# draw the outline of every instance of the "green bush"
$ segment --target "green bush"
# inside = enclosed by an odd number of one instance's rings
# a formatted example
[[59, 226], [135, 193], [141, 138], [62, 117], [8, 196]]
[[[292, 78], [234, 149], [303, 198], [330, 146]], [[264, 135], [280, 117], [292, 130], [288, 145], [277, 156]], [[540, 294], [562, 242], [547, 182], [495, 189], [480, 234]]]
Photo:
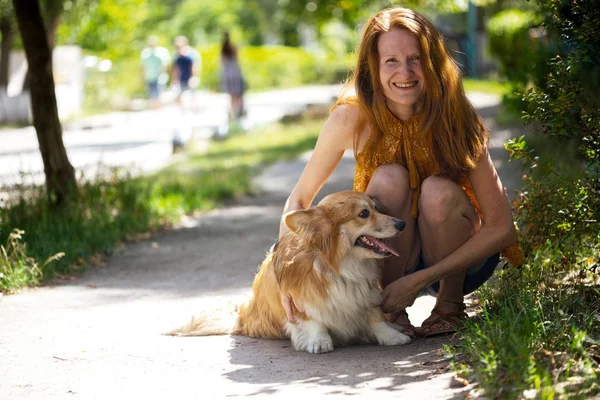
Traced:
[[545, 79], [549, 72], [548, 61], [551, 53], [555, 51], [556, 43], [548, 41], [544, 31], [540, 26], [541, 19], [533, 12], [516, 9], [509, 9], [500, 12], [491, 17], [487, 25], [487, 32], [490, 42], [490, 53], [499, 61], [500, 76], [509, 81], [512, 87], [511, 91], [503, 97], [505, 106], [517, 113], [523, 106], [521, 93], [525, 91], [532, 85], [540, 87], [544, 85]]
[[87, 68], [85, 71], [84, 94], [84, 110], [88, 113], [94, 113], [106, 111], [126, 105], [127, 101], [133, 98], [144, 98], [146, 89], [144, 83], [141, 64], [138, 54], [130, 57], [125, 58], [113, 63], [111, 69], [105, 72], [98, 71], [97, 67]]
[[[281, 46], [250, 46], [241, 48], [239, 52], [239, 63], [250, 90], [258, 90], [299, 86], [309, 84], [330, 84], [343, 82], [352, 65], [351, 56], [346, 56], [340, 60], [330, 56], [318, 56], [301, 48]], [[220, 47], [216, 46], [210, 46], [199, 49], [203, 60], [201, 86], [213, 90], [219, 90]]]
[[48, 264], [63, 257], [64, 253], [60, 252], [46, 259], [42, 265], [39, 265], [35, 258], [30, 255], [27, 249], [27, 246], [23, 239], [25, 231], [15, 228], [8, 236], [6, 240], [6, 245], [0, 245], [0, 293], [4, 292], [9, 293], [13, 292], [23, 287], [35, 285], [39, 283], [42, 279], [44, 270]]
[[500, 73], [509, 80], [525, 83], [529, 80], [531, 65], [535, 63], [534, 56], [534, 44], [529, 35], [529, 29], [537, 24], [538, 20], [533, 12], [528, 12], [517, 9], [509, 9], [500, 12], [491, 17], [487, 25], [487, 32], [490, 42], [490, 51], [493, 56], [497, 58], [500, 64]]
[[460, 349], [467, 357], [481, 386], [491, 398], [597, 398], [600, 388], [597, 382], [600, 374], [600, 320], [597, 313], [600, 306], [600, 125], [600, 11], [595, 2], [575, 2], [564, 0], [539, 0], [539, 14], [543, 19], [548, 42], [558, 43], [555, 55], [547, 60], [548, 73], [537, 77], [543, 79], [525, 94], [526, 119], [533, 132], [527, 140], [544, 144], [530, 149], [523, 137], [511, 140], [505, 146], [512, 158], [524, 160], [525, 184], [520, 196], [515, 202], [517, 221], [521, 229], [520, 240], [527, 256], [526, 264], [519, 269], [505, 270], [499, 275], [495, 286], [483, 292], [482, 301], [484, 308], [483, 319], [468, 323], [463, 335], [465, 340]]

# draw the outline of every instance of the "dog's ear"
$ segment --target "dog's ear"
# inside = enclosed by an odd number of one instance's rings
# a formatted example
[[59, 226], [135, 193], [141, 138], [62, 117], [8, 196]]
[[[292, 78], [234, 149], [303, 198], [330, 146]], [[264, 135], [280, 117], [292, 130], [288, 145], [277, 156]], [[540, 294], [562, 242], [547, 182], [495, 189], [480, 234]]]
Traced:
[[313, 230], [315, 214], [315, 208], [303, 210], [297, 210], [289, 212], [284, 216], [284, 222], [289, 229], [294, 233], [305, 232], [312, 232]]

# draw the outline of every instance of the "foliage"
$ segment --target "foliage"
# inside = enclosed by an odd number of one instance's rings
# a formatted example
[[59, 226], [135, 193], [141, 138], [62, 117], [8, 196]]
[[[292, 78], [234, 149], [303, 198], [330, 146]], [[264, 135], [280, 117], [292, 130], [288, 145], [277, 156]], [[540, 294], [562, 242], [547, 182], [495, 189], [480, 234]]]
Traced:
[[[365, 8], [359, 0], [304, 2], [269, 0], [254, 0], [250, 1], [228, 0], [215, 1], [207, 0], [171, 0], [166, 2], [158, 0], [125, 0], [118, 2], [107, 0], [70, 0], [65, 2], [65, 14], [58, 32], [58, 43], [77, 43], [87, 50], [109, 58], [115, 61], [140, 47], [151, 34], [157, 35], [165, 42], [170, 43], [176, 35], [186, 35], [194, 46], [204, 46], [220, 43], [223, 31], [230, 31], [233, 42], [245, 45], [280, 44], [296, 46], [301, 44], [300, 36], [307, 32], [315, 32], [317, 40], [325, 34], [321, 29], [333, 20], [340, 22], [351, 30], [372, 11], [379, 9], [376, 4], [388, 2], [377, 2]], [[347, 41], [343, 47], [344, 53], [352, 43]]]
[[529, 29], [537, 24], [535, 13], [532, 12], [522, 11], [518, 9], [509, 9], [500, 12], [491, 17], [488, 22], [486, 28], [490, 42], [490, 53], [499, 60], [501, 74], [510, 80], [525, 83], [529, 80], [529, 68], [533, 61], [526, 56], [532, 53], [531, 49], [534, 44], [529, 37]]
[[184, 35], [189, 38], [191, 43], [198, 46], [203, 46], [220, 42], [223, 31], [229, 31], [234, 43], [246, 43], [254, 45], [262, 44], [262, 36], [260, 16], [261, 10], [257, 8], [255, 2], [244, 2], [233, 0], [224, 0], [216, 2], [209, 0], [183, 0], [178, 6], [169, 20], [156, 27], [160, 34], [172, 38], [178, 35]]
[[481, 389], [485, 390], [486, 397], [507, 399], [526, 398], [550, 399], [555, 398], [592, 398], [600, 392], [598, 384], [600, 353], [599, 347], [600, 323], [596, 314], [600, 304], [600, 282], [593, 280], [593, 267], [597, 268], [600, 236], [591, 241], [586, 241], [578, 251], [578, 268], [587, 273], [568, 274], [563, 271], [558, 275], [552, 266], [559, 265], [564, 255], [549, 243], [543, 245], [523, 268], [502, 271], [497, 277], [493, 290], [483, 291], [480, 296], [482, 307], [481, 318], [469, 321], [461, 332], [462, 341], [459, 347], [460, 354], [470, 360], [472, 370]]
[[[527, 262], [521, 269], [502, 271], [494, 288], [482, 293], [483, 319], [469, 324], [463, 333], [464, 341], [460, 348], [469, 360], [482, 387], [491, 397], [512, 398], [592, 398], [600, 393], [597, 382], [600, 371], [600, 319], [597, 311], [600, 307], [600, 228], [600, 169], [599, 165], [600, 127], [599, 97], [600, 9], [592, 2], [574, 2], [563, 0], [539, 1], [547, 37], [557, 42], [562, 53], [551, 59], [542, 83], [535, 86], [525, 94], [526, 120], [536, 134], [526, 140], [522, 137], [511, 140], [505, 146], [512, 158], [524, 162], [524, 189], [514, 205], [519, 226], [521, 243], [527, 255]], [[552, 162], [549, 154], [559, 154], [559, 162]], [[528, 148], [528, 142], [536, 142], [535, 150]]]
[[[564, 261], [569, 265], [575, 262], [575, 255], [581, 240], [591, 237], [598, 232], [598, 221], [600, 221], [600, 195], [594, 182], [595, 178], [582, 169], [575, 156], [565, 163], [570, 167], [569, 173], [573, 178], [567, 178], [563, 172], [555, 169], [552, 164], [537, 156], [533, 150], [528, 150], [524, 136], [510, 141], [505, 145], [512, 158], [524, 160], [525, 176], [525, 188], [516, 204], [517, 220], [520, 224], [523, 234], [527, 239], [524, 243], [528, 252], [534, 252], [548, 241], [558, 248], [567, 257]], [[566, 147], [562, 146], [562, 158], [566, 157]]]
[[[529, 182], [531, 197], [522, 202], [521, 209], [545, 222], [548, 235], [556, 235], [558, 242], [562, 242], [561, 232], [573, 232], [576, 238], [585, 237], [597, 230], [600, 217], [600, 99], [598, 95], [600, 89], [600, 10], [589, 2], [544, 1], [540, 3], [542, 12], [546, 17], [545, 24], [549, 32], [560, 38], [567, 53], [566, 57], [556, 56], [549, 64], [551, 71], [544, 86], [531, 88], [524, 96], [527, 107], [526, 121], [543, 136], [560, 146], [575, 142], [578, 157], [576, 161], [581, 167], [583, 175], [575, 180], [564, 179], [561, 171], [553, 171], [551, 165], [543, 168], [550, 172], [545, 175], [553, 178]], [[515, 156], [529, 161], [526, 167], [538, 166], [538, 160], [532, 159], [531, 153], [517, 142], [518, 146], [512, 148]], [[540, 228], [538, 222], [529, 217], [528, 222], [537, 229], [531, 232], [541, 241], [546, 232], [536, 232]]]
[[[180, 161], [152, 176], [135, 177], [123, 171], [112, 171], [108, 178], [80, 183], [80, 201], [67, 209], [58, 210], [49, 208], [42, 188], [21, 188], [13, 202], [0, 206], [0, 240], [8, 243], [0, 258], [0, 291], [11, 292], [23, 286], [35, 286], [42, 277], [49, 280], [58, 275], [77, 273], [98, 254], [111, 251], [119, 241], [136, 238], [141, 234], [177, 223], [182, 215], [212, 208], [229, 198], [253, 193], [251, 177], [260, 171], [261, 166], [282, 159], [289, 159], [313, 147], [322, 121], [304, 121], [297, 124], [287, 125], [275, 124], [220, 142], [213, 142], [206, 153], [192, 154], [184, 161]], [[56, 262], [38, 267], [41, 260], [46, 260], [48, 254], [65, 253], [60, 260], [55, 255]], [[28, 232], [26, 251], [22, 235], [22, 229]], [[19, 227], [19, 236], [10, 233], [15, 227]]]
[[64, 256], [62, 252], [47, 258], [40, 267], [34, 258], [28, 256], [27, 247], [23, 241], [24, 231], [15, 228], [8, 236], [6, 241], [6, 245], [0, 245], [0, 292], [12, 292], [26, 286], [37, 285], [43, 276], [43, 271], [50, 262], [58, 260]]
[[139, 28], [150, 14], [151, 3], [146, 0], [123, 0], [116, 2], [109, 0], [80, 0], [67, 7], [67, 11], [64, 17], [64, 23], [60, 25], [57, 31], [57, 43], [78, 44], [84, 49], [88, 49], [101, 53], [106, 57], [112, 59], [118, 59], [127, 55], [133, 50], [132, 44], [144, 37]]
[[546, 17], [548, 31], [561, 39], [564, 44], [565, 56], [558, 55], [550, 61], [551, 72], [544, 87], [535, 87], [526, 93], [525, 98], [527, 106], [526, 119], [531, 123], [538, 124], [542, 134], [550, 138], [560, 140], [573, 138], [579, 143], [579, 154], [585, 164], [590, 187], [597, 193], [600, 188], [600, 120], [600, 75], [600, 9], [591, 2], [544, 1], [539, 4]]
[[[497, 274], [495, 282], [480, 292], [480, 302], [483, 308], [481, 319], [468, 322], [461, 334], [463, 340], [459, 347], [459, 353], [468, 359], [477, 381], [488, 396], [496, 398], [591, 398], [600, 393], [597, 382], [600, 371], [600, 319], [597, 311], [600, 307], [600, 231], [597, 224], [600, 206], [595, 195], [590, 196], [582, 177], [581, 167], [577, 165], [576, 152], [550, 145], [538, 155], [528, 148], [524, 137], [508, 141], [506, 147], [513, 158], [524, 160], [526, 187], [515, 204], [518, 222], [521, 227], [520, 240], [527, 256], [526, 264], [519, 269], [506, 269]], [[547, 149], [561, 152], [564, 165], [560, 171], [541, 162], [548, 154]]]
[[[315, 55], [301, 48], [297, 48], [281, 46], [263, 46], [259, 47], [241, 47], [239, 54], [239, 61], [249, 88], [254, 90], [270, 88], [299, 86], [304, 84], [335, 83], [342, 83], [351, 67], [352, 60], [350, 55], [345, 54], [341, 59], [333, 59], [332, 57]], [[203, 60], [202, 85], [210, 89], [219, 90], [219, 47], [213, 46], [202, 48], [200, 52]]]

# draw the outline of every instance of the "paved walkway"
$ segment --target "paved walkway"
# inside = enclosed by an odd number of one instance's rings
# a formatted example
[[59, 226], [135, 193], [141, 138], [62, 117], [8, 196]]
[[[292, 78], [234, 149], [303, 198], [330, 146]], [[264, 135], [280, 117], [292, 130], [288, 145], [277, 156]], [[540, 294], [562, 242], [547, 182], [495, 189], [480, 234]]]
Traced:
[[[335, 398], [356, 395], [362, 399], [444, 399], [463, 398], [472, 388], [452, 385], [453, 374], [440, 349], [452, 340], [451, 336], [429, 339], [418, 339], [402, 347], [359, 346], [340, 348], [329, 354], [313, 355], [294, 351], [288, 341], [230, 337], [180, 338], [159, 335], [187, 321], [192, 314], [206, 308], [221, 307], [241, 301], [248, 294], [257, 267], [277, 235], [278, 222], [285, 199], [299, 175], [307, 155], [296, 161], [271, 166], [257, 181], [265, 193], [195, 218], [188, 218], [176, 229], [136, 243], [130, 243], [116, 250], [106, 265], [93, 267], [80, 279], [66, 284], [29, 290], [13, 296], [4, 296], [0, 303], [0, 399], [114, 399], [160, 398], [201, 399], [250, 398], [260, 399]], [[491, 144], [491, 151], [503, 180], [511, 192], [518, 186], [518, 171], [510, 170], [501, 146], [510, 133], [496, 131]], [[352, 156], [347, 155], [320, 195], [350, 187], [354, 166]], [[433, 298], [421, 298], [408, 312], [416, 326], [427, 316], [433, 304]], [[479, 108], [483, 116], [492, 114], [494, 104]]]
[[[85, 117], [63, 123], [63, 139], [70, 162], [81, 176], [93, 178], [106, 167], [126, 167], [134, 171], [148, 172], [159, 168], [170, 162], [172, 155], [172, 143], [175, 136], [186, 141], [193, 137], [195, 141], [206, 140], [216, 135], [226, 135], [228, 130], [228, 119], [229, 99], [227, 94], [204, 91], [196, 91], [192, 99], [187, 99], [183, 108], [172, 102], [159, 109], [110, 113]], [[285, 115], [297, 112], [310, 104], [329, 104], [339, 91], [340, 85], [316, 85], [246, 94], [245, 98], [247, 115], [242, 122], [244, 127], [248, 129], [278, 120]], [[23, 128], [0, 129], [0, 186], [21, 183], [44, 184], [43, 164], [35, 130], [31, 125]]]

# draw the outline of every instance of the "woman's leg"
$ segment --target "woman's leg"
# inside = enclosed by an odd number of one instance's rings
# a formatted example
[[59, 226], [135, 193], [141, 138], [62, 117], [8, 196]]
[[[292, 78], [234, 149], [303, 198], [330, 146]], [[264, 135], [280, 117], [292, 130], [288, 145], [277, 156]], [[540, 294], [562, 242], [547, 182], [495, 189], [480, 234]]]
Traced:
[[[389, 242], [398, 252], [400, 257], [391, 256], [385, 259], [382, 277], [382, 284], [384, 288], [392, 282], [404, 276], [406, 270], [412, 268], [418, 262], [421, 244], [415, 220], [410, 213], [413, 197], [413, 192], [410, 188], [408, 171], [402, 166], [395, 163], [378, 167], [374, 172], [366, 191], [366, 193], [376, 198], [383, 205], [385, 213], [405, 221], [406, 225], [402, 233]], [[392, 321], [408, 329], [412, 329], [405, 313], [399, 312]]]
[[[473, 205], [460, 186], [448, 179], [439, 177], [429, 177], [422, 183], [419, 204], [419, 216], [418, 221], [419, 231], [422, 243], [422, 253], [426, 265], [433, 265], [466, 242], [481, 226], [481, 220]], [[463, 295], [463, 285], [466, 274], [466, 270], [441, 280], [436, 303], [436, 309], [445, 314], [462, 311]], [[442, 322], [431, 324], [431, 332], [450, 329], [449, 323]], [[432, 319], [437, 318], [433, 314]]]
[[236, 120], [240, 118], [241, 98], [239, 95], [233, 95], [232, 93], [231, 98], [231, 111], [232, 117], [230, 118]]

